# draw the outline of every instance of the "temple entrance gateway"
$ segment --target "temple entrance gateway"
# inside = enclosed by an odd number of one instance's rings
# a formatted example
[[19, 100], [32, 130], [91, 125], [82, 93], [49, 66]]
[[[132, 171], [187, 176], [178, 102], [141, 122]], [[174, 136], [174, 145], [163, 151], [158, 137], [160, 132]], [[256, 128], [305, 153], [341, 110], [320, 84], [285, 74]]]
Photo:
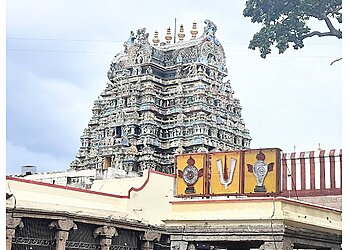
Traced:
[[[197, 37], [197, 23], [193, 24], [191, 39], [186, 41], [182, 32], [182, 40], [176, 43], [171, 43], [172, 34], [170, 28], [165, 38], [167, 43], [159, 43], [158, 32], [150, 43], [145, 27], [131, 32], [129, 38], [124, 44], [124, 50], [115, 56], [108, 72], [108, 82], [92, 109], [92, 117], [89, 122], [81, 137], [81, 144], [76, 157], [70, 165], [74, 170], [95, 169], [99, 172], [110, 167], [119, 170], [125, 170], [125, 176], [142, 173], [145, 168], [151, 167], [165, 173], [174, 173], [173, 165], [171, 160], [175, 153], [182, 151], [186, 153], [195, 152], [241, 149], [249, 149], [251, 138], [241, 115], [241, 105], [232, 88], [230, 80], [226, 80], [228, 73], [224, 49], [217, 36], [217, 27], [211, 20], [205, 20], [204, 33]], [[112, 155], [115, 161], [123, 164], [110, 164], [104, 156]], [[130, 153], [132, 147], [136, 147], [137, 151], [130, 160]], [[103, 175], [98, 175], [98, 179], [107, 177]], [[112, 178], [111, 173], [108, 178]]]

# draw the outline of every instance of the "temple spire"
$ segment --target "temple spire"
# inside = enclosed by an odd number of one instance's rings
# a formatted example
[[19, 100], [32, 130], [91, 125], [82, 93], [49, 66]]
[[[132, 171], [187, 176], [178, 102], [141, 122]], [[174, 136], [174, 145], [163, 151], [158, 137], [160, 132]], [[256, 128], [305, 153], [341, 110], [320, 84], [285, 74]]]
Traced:
[[195, 22], [194, 20], [191, 32], [192, 38], [190, 39], [196, 39], [196, 36], [198, 33], [196, 20]]
[[152, 41], [153, 41], [154, 45], [154, 46], [158, 46], [158, 45], [160, 41], [158, 37], [158, 31], [156, 30], [154, 34], [154, 37]]
[[[234, 98], [232, 90], [229, 83], [222, 81], [227, 75], [225, 52], [223, 48], [217, 40], [215, 33], [217, 29], [213, 22], [206, 20], [205, 32], [199, 40], [196, 21], [188, 29], [186, 36], [193, 40], [185, 39], [184, 25], [179, 22], [176, 29], [166, 26], [163, 35], [155, 29], [151, 38], [144, 27], [132, 33], [124, 44], [124, 50], [113, 57], [107, 76], [109, 80], [105, 88], [94, 103], [92, 116], [81, 138], [81, 142], [77, 156], [70, 165], [74, 169], [96, 169], [96, 179], [141, 175], [146, 168], [155, 168], [160, 171], [173, 174], [173, 160], [174, 148], [177, 153], [186, 152], [205, 152], [231, 148], [242, 149], [249, 148], [251, 139], [241, 116], [241, 107], [238, 100]], [[225, 176], [230, 173], [227, 167]], [[198, 100], [204, 104], [197, 105]], [[178, 148], [177, 142], [182, 143]]]
[[185, 36], [183, 24], [180, 25], [180, 30], [178, 34], [179, 40], [179, 41], [183, 41], [183, 40]]
[[169, 44], [171, 43], [172, 37], [171, 33], [171, 29], [172, 28], [168, 27], [166, 36], [165, 37], [166, 43]]

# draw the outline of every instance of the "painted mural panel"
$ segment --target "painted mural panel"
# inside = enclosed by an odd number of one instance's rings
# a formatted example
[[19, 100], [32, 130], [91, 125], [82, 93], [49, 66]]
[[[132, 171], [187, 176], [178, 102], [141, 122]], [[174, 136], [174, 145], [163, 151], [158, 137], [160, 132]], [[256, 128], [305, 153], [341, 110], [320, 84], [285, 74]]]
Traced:
[[204, 195], [205, 193], [204, 184], [205, 186], [204, 176], [206, 173], [206, 154], [189, 154], [185, 155], [180, 155], [176, 156], [176, 195], [179, 196]]
[[214, 153], [209, 155], [210, 169], [210, 195], [229, 194], [240, 193], [240, 187], [241, 151], [232, 151], [230, 152]]
[[248, 150], [244, 152], [244, 193], [275, 193], [280, 191], [279, 177], [280, 175], [280, 149], [259, 149], [257, 150]]

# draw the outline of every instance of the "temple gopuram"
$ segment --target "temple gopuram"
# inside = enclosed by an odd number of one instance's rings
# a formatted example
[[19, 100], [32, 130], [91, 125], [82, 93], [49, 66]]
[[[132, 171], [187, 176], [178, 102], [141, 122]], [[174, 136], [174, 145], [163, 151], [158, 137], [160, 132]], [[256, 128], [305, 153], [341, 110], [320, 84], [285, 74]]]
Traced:
[[[145, 29], [138, 29], [124, 44], [125, 50], [115, 56], [108, 74], [109, 82], [93, 106], [93, 115], [81, 138], [81, 147], [69, 171], [43, 174], [30, 174], [23, 177], [6, 176], [6, 243], [6, 250], [65, 250], [90, 249], [113, 250], [335, 250], [348, 249], [343, 241], [342, 188], [342, 149], [323, 150], [287, 153], [278, 148], [249, 149], [251, 138], [241, 117], [241, 109], [238, 99], [234, 98], [230, 82], [222, 80], [227, 76], [224, 51], [216, 36], [216, 26], [207, 19], [203, 34], [197, 38], [196, 22], [193, 26], [190, 40], [186, 41], [182, 25], [177, 36], [179, 41], [172, 43], [171, 29], [166, 32], [165, 43], [161, 43], [156, 32], [151, 46]], [[26, 166], [24, 170], [28, 173], [32, 166]]]
[[124, 44], [124, 50], [114, 57], [107, 75], [109, 80], [106, 87], [94, 103], [92, 110], [93, 114], [81, 137], [81, 144], [76, 158], [71, 164], [71, 168], [76, 170], [91, 169], [97, 169], [97, 178], [112, 178], [123, 172], [125, 176], [139, 173], [148, 168], [167, 173], [173, 173], [173, 160], [174, 154], [183, 153], [246, 149], [250, 147], [251, 138], [242, 118], [240, 101], [235, 96], [230, 81], [225, 79], [228, 75], [224, 50], [216, 35], [217, 28], [215, 24], [209, 20], [205, 20], [204, 32], [198, 37], [197, 25], [194, 21], [191, 31], [191, 38], [185, 41], [184, 29], [182, 24], [177, 35], [178, 41], [174, 41], [169, 27], [165, 37], [165, 42], [160, 42], [157, 30], [152, 40], [153, 46], [149, 41], [149, 36], [145, 28], [139, 29], [135, 33], [131, 31], [130, 37]]

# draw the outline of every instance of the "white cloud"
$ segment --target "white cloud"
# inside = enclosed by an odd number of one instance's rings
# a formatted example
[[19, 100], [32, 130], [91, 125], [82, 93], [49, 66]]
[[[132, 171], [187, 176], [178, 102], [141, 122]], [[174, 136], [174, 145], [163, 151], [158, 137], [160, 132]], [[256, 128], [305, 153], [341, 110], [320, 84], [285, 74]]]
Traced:
[[7, 141], [7, 170], [6, 172], [8, 175], [13, 174], [17, 174], [21, 172], [21, 166], [30, 165], [36, 166], [38, 172], [54, 171], [68, 169], [71, 159], [67, 158], [60, 158], [46, 152], [39, 152], [33, 151], [29, 149], [22, 145], [18, 145], [14, 144], [10, 141]]
[[[79, 143], [79, 137], [90, 118], [92, 103], [77, 86], [64, 80], [40, 78], [23, 69], [16, 77], [16, 79], [25, 79], [25, 81], [13, 81], [14, 86], [8, 86], [7, 127], [7, 136], [14, 144], [25, 148], [30, 151], [39, 152], [45, 152], [56, 157], [69, 157], [73, 158], [78, 149]], [[16, 70], [16, 66], [12, 66], [12, 70]], [[13, 158], [13, 154], [7, 156]]]

